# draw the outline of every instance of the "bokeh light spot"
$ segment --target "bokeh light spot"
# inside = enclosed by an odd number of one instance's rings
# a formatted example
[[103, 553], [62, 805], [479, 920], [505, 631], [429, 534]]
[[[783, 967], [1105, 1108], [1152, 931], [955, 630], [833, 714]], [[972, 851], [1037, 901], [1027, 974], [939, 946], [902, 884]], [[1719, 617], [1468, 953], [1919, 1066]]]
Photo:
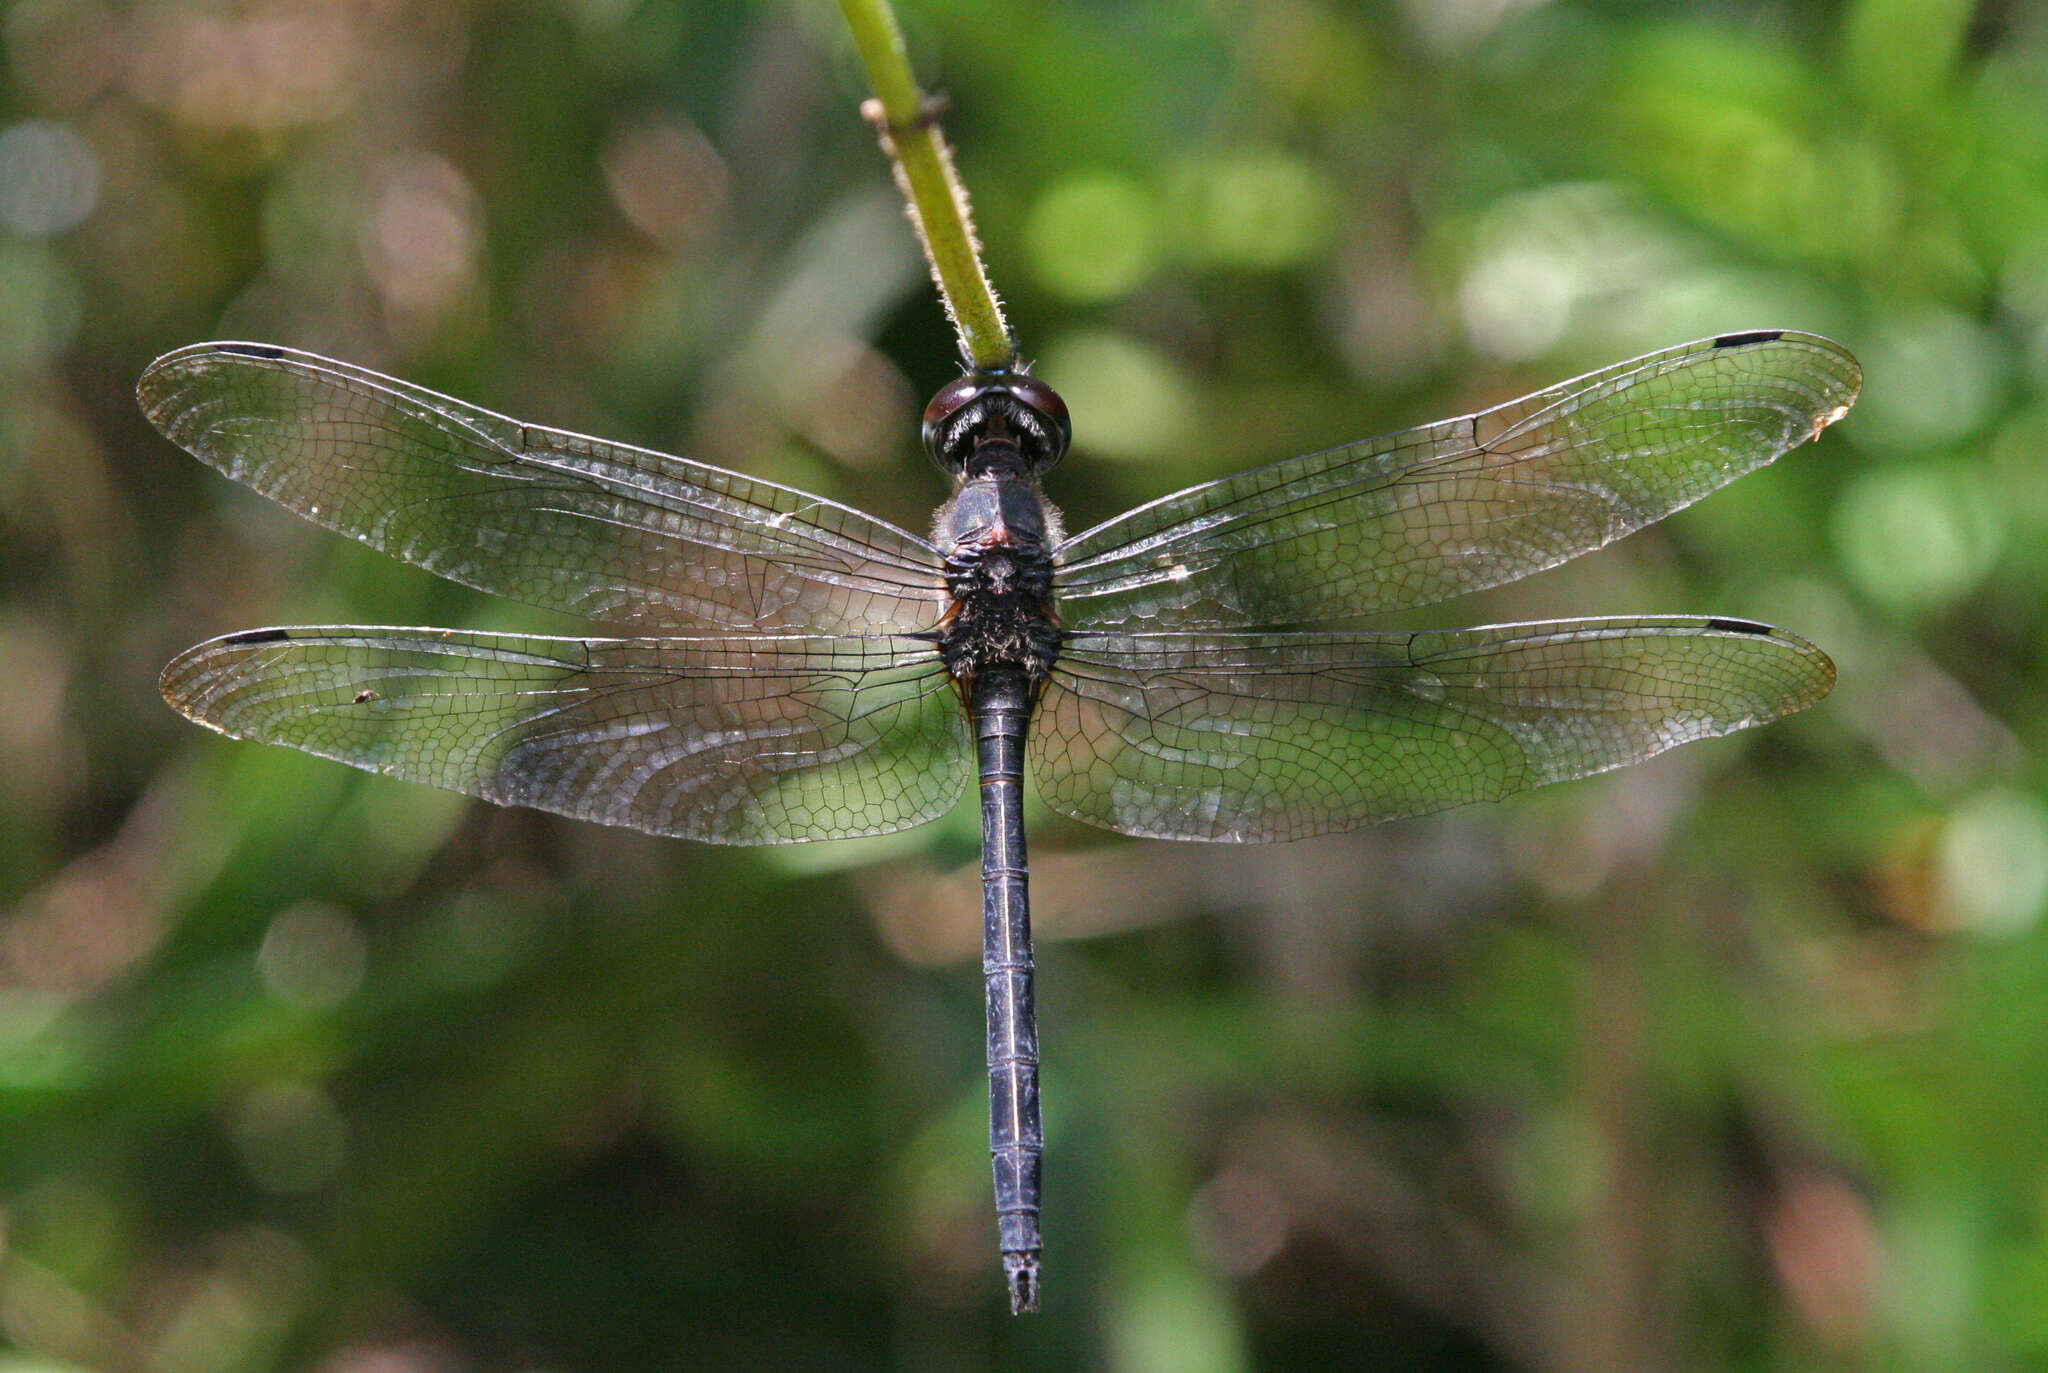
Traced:
[[78, 1176], [66, 1172], [46, 1176], [13, 1195], [6, 1212], [6, 1251], [26, 1256], [41, 1264], [70, 1273], [86, 1273], [119, 1256], [125, 1218], [118, 1200]]
[[1498, 359], [1523, 360], [1542, 355], [1558, 341], [1569, 322], [1578, 284], [1570, 264], [1534, 245], [1525, 245], [1486, 256], [1466, 275], [1457, 296], [1465, 329], [1475, 348]]
[[1867, 381], [1858, 412], [1860, 442], [1901, 451], [1917, 451], [1958, 440], [1983, 424], [1999, 401], [2009, 367], [2002, 346], [1981, 324], [1950, 310], [1927, 310], [1874, 331], [1858, 348]]
[[686, 120], [665, 118], [628, 125], [612, 133], [601, 159], [605, 183], [624, 217], [651, 240], [671, 249], [693, 246], [707, 237], [725, 212], [730, 196], [730, 176], [724, 161], [704, 134]]
[[1871, 598], [1898, 610], [1921, 610], [1947, 603], [1969, 592], [1995, 563], [2004, 544], [2004, 525], [1996, 505], [1966, 471], [1931, 467], [1871, 471], [1848, 488], [1834, 512], [1834, 534], [1848, 571]]
[[135, 55], [130, 67], [136, 98], [183, 124], [206, 131], [271, 131], [320, 122], [342, 114], [364, 88], [362, 80], [378, 30], [360, 10], [334, 0], [301, 0], [288, 4], [271, 2], [232, 6], [145, 5], [132, 31]]
[[340, 1167], [345, 1156], [346, 1126], [338, 1110], [320, 1089], [305, 1082], [279, 1081], [255, 1088], [242, 1099], [229, 1122], [229, 1137], [244, 1168], [261, 1188], [277, 1194], [295, 1194], [312, 1190], [328, 1180]]
[[[1629, 337], [1656, 293], [1699, 288], [1704, 284], [1692, 259], [1645, 210], [1634, 193], [1605, 183], [1584, 181], [1506, 196], [1488, 208], [1475, 225], [1458, 235], [1445, 234], [1447, 248], [1467, 262], [1457, 297], [1460, 319], [1475, 351], [1507, 361], [1527, 361], [1545, 355], [1574, 330], [1607, 328]], [[1650, 333], [1645, 349], [1670, 341], [1660, 333]]]
[[1222, 154], [1191, 167], [1179, 186], [1185, 249], [1190, 256], [1223, 266], [1271, 270], [1296, 266], [1321, 254], [1330, 243], [1336, 222], [1337, 194], [1326, 174], [1316, 165], [1278, 148], [1252, 148]]
[[406, 152], [389, 156], [373, 169], [372, 199], [361, 229], [360, 247], [367, 274], [383, 298], [391, 324], [403, 332], [429, 335], [480, 297], [479, 260], [484, 242], [481, 202], [459, 170], [444, 158], [423, 152]]
[[1230, 1373], [1249, 1366], [1241, 1331], [1218, 1294], [1191, 1279], [1163, 1272], [1138, 1281], [1112, 1310], [1110, 1334], [1117, 1368], [1136, 1370], [1173, 1370], [1177, 1373]]
[[72, 126], [55, 120], [28, 120], [0, 130], [0, 225], [25, 237], [45, 237], [66, 231], [84, 220], [98, 202], [100, 183], [100, 163], [90, 144]]
[[1448, 52], [1470, 48], [1519, 14], [1545, 4], [1549, 0], [1407, 0], [1403, 7], [1410, 25], [1431, 47]]
[[256, 954], [258, 972], [267, 991], [280, 1002], [304, 1009], [323, 1009], [340, 1003], [360, 985], [366, 960], [366, 942], [358, 926], [338, 907], [309, 903], [285, 911], [273, 920]]
[[1092, 171], [1073, 175], [1053, 185], [1036, 201], [1024, 226], [1024, 243], [1033, 271], [1048, 288], [1072, 300], [1085, 303], [1118, 297], [1130, 292], [1156, 268], [1160, 254], [1157, 206], [1150, 191], [1133, 178], [1110, 172]]
[[1956, 919], [1964, 926], [1991, 935], [2017, 934], [2037, 924], [2048, 901], [2048, 807], [2034, 794], [2000, 787], [1969, 798], [1950, 814], [1940, 842], [1940, 875]]
[[465, 892], [423, 925], [410, 958], [443, 985], [466, 988], [486, 987], [506, 977], [540, 951], [546, 930], [544, 913], [521, 901], [491, 899], [483, 894]]

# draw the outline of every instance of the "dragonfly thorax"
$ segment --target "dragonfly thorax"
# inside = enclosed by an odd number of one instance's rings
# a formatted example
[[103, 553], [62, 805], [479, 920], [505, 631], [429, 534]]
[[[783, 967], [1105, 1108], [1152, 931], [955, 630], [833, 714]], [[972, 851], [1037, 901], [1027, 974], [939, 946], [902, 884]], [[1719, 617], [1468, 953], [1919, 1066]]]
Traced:
[[1057, 519], [1030, 481], [1014, 475], [967, 479], [939, 515], [934, 537], [945, 555], [946, 584], [953, 603], [944, 617], [939, 638], [941, 657], [956, 680], [965, 680], [994, 665], [1019, 667], [1031, 681], [1042, 681], [1050, 671], [1061, 639], [1052, 610], [1053, 560], [1050, 547], [1057, 534]]

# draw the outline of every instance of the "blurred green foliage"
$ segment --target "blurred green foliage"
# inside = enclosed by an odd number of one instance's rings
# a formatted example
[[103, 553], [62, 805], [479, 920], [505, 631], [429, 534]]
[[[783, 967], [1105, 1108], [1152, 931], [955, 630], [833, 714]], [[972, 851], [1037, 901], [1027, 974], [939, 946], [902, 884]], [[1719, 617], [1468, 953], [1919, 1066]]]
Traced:
[[201, 734], [159, 703], [153, 673], [179, 647], [230, 629], [295, 620], [535, 628], [532, 612], [478, 598], [293, 522], [161, 442], [134, 413], [132, 381], [150, 356], [202, 337], [252, 337], [349, 357], [535, 420], [678, 451], [843, 497], [915, 528], [943, 493], [915, 446], [915, 417], [954, 354], [867, 126], [855, 67], [827, 5], [626, 0], [19, 0], [0, 8], [0, 1335], [0, 1369], [416, 1371], [685, 1368], [2015, 1369], [2048, 1362], [2048, 618], [2048, 12], [2017, 0], [1639, 5], [1583, 0], [906, 3], [913, 54], [947, 114], [996, 279], [1028, 351], [1073, 405], [1079, 448], [1051, 485], [1075, 526], [1201, 478], [1488, 403], [1638, 351], [1719, 331], [1782, 325], [1831, 334], [1865, 361], [1866, 400], [1819, 444], [1615, 549], [1443, 613], [1456, 621], [1636, 612], [1722, 612], [1787, 624], [1837, 656], [1839, 691], [1799, 719], [1502, 806], [1268, 851], [1165, 847], [1034, 818], [1049, 1121], [1046, 1315], [1005, 1316], [988, 1212], [972, 813], [890, 839], [772, 852], [714, 851], [491, 808]]

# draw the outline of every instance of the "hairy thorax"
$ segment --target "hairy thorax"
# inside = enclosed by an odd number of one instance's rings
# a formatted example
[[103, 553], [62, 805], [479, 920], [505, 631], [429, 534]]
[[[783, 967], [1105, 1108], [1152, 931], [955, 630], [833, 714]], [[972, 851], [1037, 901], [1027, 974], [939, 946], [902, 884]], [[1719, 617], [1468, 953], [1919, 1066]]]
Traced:
[[939, 627], [939, 651], [950, 674], [963, 685], [992, 668], [1016, 668], [1035, 686], [1046, 678], [1056, 658], [1061, 637], [1053, 610], [1053, 547], [1059, 539], [1058, 517], [1027, 478], [1004, 474], [967, 479], [939, 514], [934, 540], [945, 555], [947, 587], [953, 601]]

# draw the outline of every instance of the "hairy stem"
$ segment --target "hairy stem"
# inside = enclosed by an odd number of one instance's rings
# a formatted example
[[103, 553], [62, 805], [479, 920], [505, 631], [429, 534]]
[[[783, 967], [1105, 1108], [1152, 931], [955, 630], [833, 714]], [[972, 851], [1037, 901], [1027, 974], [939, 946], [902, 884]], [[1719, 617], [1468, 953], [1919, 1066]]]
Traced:
[[839, 0], [875, 97], [863, 103], [863, 113], [876, 129], [910, 211], [946, 309], [958, 335], [963, 356], [975, 368], [1002, 368], [1014, 362], [1014, 342], [982, 263], [966, 194], [937, 123], [937, 106], [918, 89], [890, 0]]

